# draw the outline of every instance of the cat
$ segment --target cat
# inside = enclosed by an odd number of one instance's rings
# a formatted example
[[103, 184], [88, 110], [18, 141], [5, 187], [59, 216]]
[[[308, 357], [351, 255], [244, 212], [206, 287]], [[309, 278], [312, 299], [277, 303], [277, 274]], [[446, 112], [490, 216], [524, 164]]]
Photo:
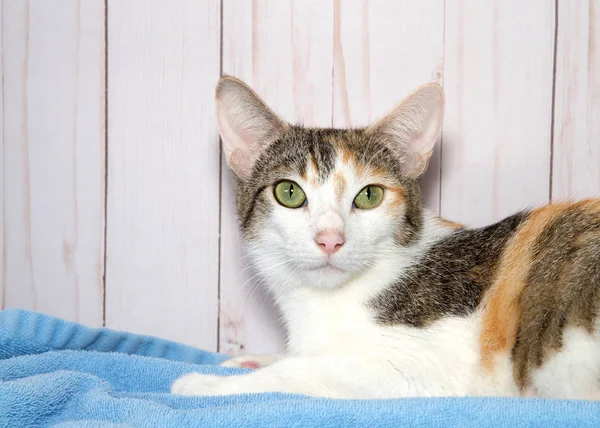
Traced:
[[265, 281], [282, 313], [288, 334], [287, 355], [239, 357], [226, 361], [226, 366], [258, 368], [246, 374], [221, 377], [192, 372], [173, 382], [172, 393], [184, 395], [222, 395], [243, 393], [282, 392], [343, 399], [424, 396], [532, 396], [571, 399], [600, 399], [600, 336], [599, 332], [600, 246], [600, 199], [555, 204], [518, 213], [490, 226], [472, 229], [444, 220], [423, 209], [418, 180], [425, 171], [442, 126], [445, 97], [441, 85], [432, 82], [419, 87], [373, 125], [362, 129], [313, 129], [284, 123], [243, 81], [225, 75], [216, 88], [217, 120], [227, 162], [238, 178], [237, 205], [240, 225], [252, 262]]

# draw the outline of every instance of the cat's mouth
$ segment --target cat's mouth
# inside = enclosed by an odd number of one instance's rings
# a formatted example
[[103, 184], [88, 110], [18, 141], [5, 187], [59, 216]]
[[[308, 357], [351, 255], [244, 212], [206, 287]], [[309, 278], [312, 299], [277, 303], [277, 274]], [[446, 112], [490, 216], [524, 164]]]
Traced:
[[329, 262], [327, 262], [323, 264], [309, 269], [309, 270], [313, 271], [317, 271], [325, 273], [345, 273], [345, 270], [342, 269], [336, 266]]

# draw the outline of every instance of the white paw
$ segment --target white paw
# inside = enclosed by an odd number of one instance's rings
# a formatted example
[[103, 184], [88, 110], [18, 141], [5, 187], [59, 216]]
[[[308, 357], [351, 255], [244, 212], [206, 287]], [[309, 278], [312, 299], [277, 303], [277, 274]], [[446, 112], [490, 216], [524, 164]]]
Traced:
[[171, 393], [178, 395], [191, 396], [201, 396], [216, 395], [215, 390], [217, 386], [221, 381], [223, 377], [196, 373], [191, 373], [181, 377], [174, 382], [171, 387]]
[[281, 355], [246, 355], [230, 359], [222, 363], [221, 362], [221, 366], [228, 367], [256, 369], [268, 366], [281, 359]]

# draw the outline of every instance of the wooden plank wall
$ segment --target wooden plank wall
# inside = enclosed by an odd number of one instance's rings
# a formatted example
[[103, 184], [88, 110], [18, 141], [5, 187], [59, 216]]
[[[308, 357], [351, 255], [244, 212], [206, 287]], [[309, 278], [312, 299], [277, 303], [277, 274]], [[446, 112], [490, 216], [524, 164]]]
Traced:
[[441, 212], [442, 216], [472, 225], [482, 225], [494, 220], [498, 220], [529, 205], [547, 203], [549, 199], [549, 182], [552, 115], [554, 30], [555, 13], [552, 1], [545, 0], [517, 1], [474, 1], [448, 0], [446, 4], [444, 74], [447, 103], [443, 130]]
[[94, 325], [101, 324], [103, 319], [104, 222], [105, 148], [105, 46], [104, 3], [100, 0], [66, 3], [60, 0], [38, 1], [2, 1], [2, 161], [3, 189], [2, 281], [3, 307], [26, 307]]
[[1, 0], [0, 183], [0, 250], [1, 306], [29, 308], [92, 325], [152, 334], [227, 353], [272, 352], [283, 348], [283, 333], [277, 322], [277, 314], [243, 256], [234, 211], [235, 180], [221, 158], [212, 100], [214, 86], [223, 72], [245, 79], [284, 119], [319, 126], [362, 126], [385, 112], [411, 90], [427, 80], [443, 80], [448, 99], [443, 134], [423, 183], [426, 205], [443, 216], [472, 225], [489, 223], [528, 205], [600, 194], [600, 6], [593, 0], [472, 1], [454, 0], [148, 0], [117, 1]]
[[157, 335], [215, 350], [217, 338], [219, 239], [219, 145], [213, 105], [214, 86], [220, 75], [220, 6], [218, 0], [167, 2], [162, 0], [132, 1], [109, 0], [107, 10], [108, 107], [107, 112], [108, 158], [105, 313], [107, 327]]
[[552, 165], [553, 170], [551, 190], [553, 199], [578, 198], [600, 194], [600, 3], [595, 0], [578, 1], [558, 0], [559, 25], [557, 35], [555, 90]]

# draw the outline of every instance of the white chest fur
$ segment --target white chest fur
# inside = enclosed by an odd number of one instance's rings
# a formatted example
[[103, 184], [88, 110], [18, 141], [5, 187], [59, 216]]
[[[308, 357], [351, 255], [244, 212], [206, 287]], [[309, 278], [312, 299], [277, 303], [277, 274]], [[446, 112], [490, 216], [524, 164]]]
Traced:
[[[321, 289], [301, 284], [290, 287], [278, 287], [278, 278], [265, 275], [280, 307], [288, 329], [288, 351], [291, 356], [302, 358], [331, 358], [331, 362], [360, 359], [360, 364], [372, 365], [372, 369], [367, 369], [369, 376], [378, 373], [378, 386], [388, 391], [387, 396], [428, 395], [505, 395], [511, 382], [499, 382], [495, 373], [494, 378], [481, 371], [478, 336], [479, 332], [480, 316], [477, 312], [468, 317], [446, 317], [425, 328], [417, 328], [402, 324], [387, 326], [377, 323], [374, 317], [375, 311], [369, 305], [370, 300], [382, 290], [401, 277], [412, 264], [418, 263], [422, 254], [434, 243], [452, 231], [441, 227], [434, 218], [427, 217], [420, 240], [409, 248], [400, 249], [387, 257], [380, 258], [371, 269], [338, 289]], [[506, 366], [506, 373], [499, 373], [503, 378], [510, 379], [510, 367]], [[364, 386], [367, 380], [356, 380]], [[402, 390], [395, 391], [398, 385], [402, 385]]]
[[383, 366], [404, 377], [403, 383], [410, 385], [410, 392], [419, 395], [472, 395], [476, 393], [505, 394], [506, 384], [502, 388], [497, 380], [483, 374], [480, 368], [479, 343], [478, 339], [480, 316], [477, 312], [467, 318], [451, 317], [442, 319], [426, 328], [417, 328], [405, 325], [384, 326], [375, 322], [373, 309], [368, 306], [369, 300], [415, 261], [415, 257], [398, 256], [393, 260], [385, 260], [358, 279], [337, 290], [321, 290], [305, 287], [287, 290], [286, 295], [278, 298], [288, 329], [288, 351], [291, 355], [302, 356], [362, 357], [364, 361]]
[[411, 393], [433, 395], [471, 395], [477, 390], [494, 388], [480, 374], [478, 336], [479, 314], [466, 318], [445, 318], [424, 329], [401, 325], [393, 326], [381, 326], [373, 320], [372, 310], [347, 292], [312, 299], [308, 298], [286, 310], [286, 319], [290, 320], [288, 351], [293, 355], [302, 356], [362, 357], [365, 362], [386, 366], [410, 379]]

